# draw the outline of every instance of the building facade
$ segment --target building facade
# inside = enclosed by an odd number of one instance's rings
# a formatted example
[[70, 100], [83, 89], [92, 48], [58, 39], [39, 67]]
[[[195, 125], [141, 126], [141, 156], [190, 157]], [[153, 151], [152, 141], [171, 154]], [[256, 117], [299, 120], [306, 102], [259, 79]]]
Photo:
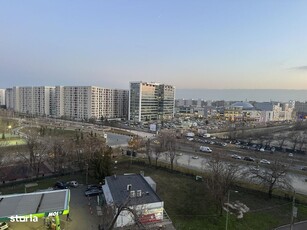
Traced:
[[32, 115], [45, 116], [50, 116], [59, 118], [63, 118], [79, 120], [98, 119], [102, 117], [110, 119], [113, 118], [122, 118], [127, 119], [128, 111], [128, 100], [129, 90], [109, 89], [93, 86], [54, 86], [56, 87], [43, 86], [39, 87], [13, 87], [12, 89], [8, 89], [6, 104], [8, 108], [12, 109], [16, 112]]
[[0, 89], [0, 106], [6, 105], [5, 104], [5, 89]]
[[129, 108], [129, 112], [128, 119], [135, 122], [143, 122], [159, 120], [164, 120], [171, 119], [174, 115], [175, 93], [175, 88], [174, 86], [157, 83], [139, 82], [130, 82]]

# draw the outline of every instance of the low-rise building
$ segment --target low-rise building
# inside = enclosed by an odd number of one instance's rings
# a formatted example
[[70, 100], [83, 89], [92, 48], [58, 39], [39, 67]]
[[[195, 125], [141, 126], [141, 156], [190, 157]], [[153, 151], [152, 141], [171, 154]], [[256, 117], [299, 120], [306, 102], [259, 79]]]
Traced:
[[138, 222], [144, 225], [149, 224], [158, 223], [162, 223], [163, 219], [164, 207], [164, 203], [159, 196], [155, 193], [156, 183], [149, 177], [145, 177], [139, 174], [130, 174], [128, 175], [118, 175], [110, 176], [105, 178], [105, 185], [103, 185], [103, 191], [105, 199], [106, 205], [111, 206], [115, 210], [114, 215], [119, 214], [116, 220], [115, 227], [122, 227], [132, 225]]

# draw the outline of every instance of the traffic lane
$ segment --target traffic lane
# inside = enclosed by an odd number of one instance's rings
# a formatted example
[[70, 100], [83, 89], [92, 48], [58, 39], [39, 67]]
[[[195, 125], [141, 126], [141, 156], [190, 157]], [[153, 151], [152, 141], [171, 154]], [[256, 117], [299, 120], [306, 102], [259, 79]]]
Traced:
[[[301, 221], [303, 222], [295, 223], [293, 226], [293, 230], [306, 230], [307, 228], [307, 221]], [[288, 230], [290, 229], [290, 225], [284, 225], [286, 226], [282, 226], [275, 229], [276, 230]]]
[[[184, 154], [181, 156], [177, 156], [175, 159], [175, 164], [188, 168], [200, 171], [207, 171], [209, 167], [209, 166], [208, 162], [210, 157], [207, 156], [197, 155], [199, 158], [194, 160], [192, 154]], [[297, 174], [289, 173], [287, 177], [291, 186], [293, 187], [295, 191], [302, 194], [307, 195], [307, 182], [305, 182], [305, 180], [306, 176]], [[252, 175], [251, 170], [253, 166], [254, 168], [256, 164], [252, 162], [249, 162], [241, 160], [237, 160], [230, 158], [229, 160], [236, 164], [240, 167], [240, 172], [239, 170], [240, 175], [244, 176], [245, 179], [251, 179]], [[169, 158], [168, 158], [166, 153], [165, 153], [158, 159], [160, 160], [169, 163]], [[260, 165], [259, 170], [263, 170], [265, 169], [265, 165]], [[222, 159], [226, 163], [227, 163], [226, 159]]]

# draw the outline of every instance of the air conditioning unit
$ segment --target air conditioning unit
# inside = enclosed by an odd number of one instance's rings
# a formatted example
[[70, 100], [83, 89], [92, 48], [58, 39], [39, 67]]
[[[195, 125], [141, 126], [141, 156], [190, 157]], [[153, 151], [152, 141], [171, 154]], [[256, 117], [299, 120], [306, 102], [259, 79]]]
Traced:
[[131, 199], [133, 196], [134, 198], [136, 194], [134, 190], [130, 191], [130, 195]]
[[137, 190], [137, 197], [141, 197], [142, 195], [142, 190]]

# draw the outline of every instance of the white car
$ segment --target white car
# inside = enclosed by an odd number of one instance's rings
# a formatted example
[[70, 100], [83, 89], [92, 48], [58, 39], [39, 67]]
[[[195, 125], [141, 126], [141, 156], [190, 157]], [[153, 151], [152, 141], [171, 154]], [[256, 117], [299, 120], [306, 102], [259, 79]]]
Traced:
[[264, 152], [266, 150], [264, 148], [260, 148], [259, 150], [260, 152]]
[[232, 157], [232, 158], [240, 160], [242, 159], [242, 157], [236, 154], [234, 154], [230, 156]]
[[70, 181], [67, 183], [70, 187], [74, 187], [75, 188], [79, 186], [78, 182], [76, 181]]
[[0, 230], [5, 230], [9, 228], [8, 224], [5, 222], [0, 222]]
[[293, 153], [289, 153], [288, 155], [289, 157], [293, 157]]
[[270, 164], [270, 161], [266, 160], [267, 159], [264, 159], [260, 160], [260, 163], [265, 164]]
[[199, 157], [197, 156], [192, 156], [192, 159], [199, 159]]

